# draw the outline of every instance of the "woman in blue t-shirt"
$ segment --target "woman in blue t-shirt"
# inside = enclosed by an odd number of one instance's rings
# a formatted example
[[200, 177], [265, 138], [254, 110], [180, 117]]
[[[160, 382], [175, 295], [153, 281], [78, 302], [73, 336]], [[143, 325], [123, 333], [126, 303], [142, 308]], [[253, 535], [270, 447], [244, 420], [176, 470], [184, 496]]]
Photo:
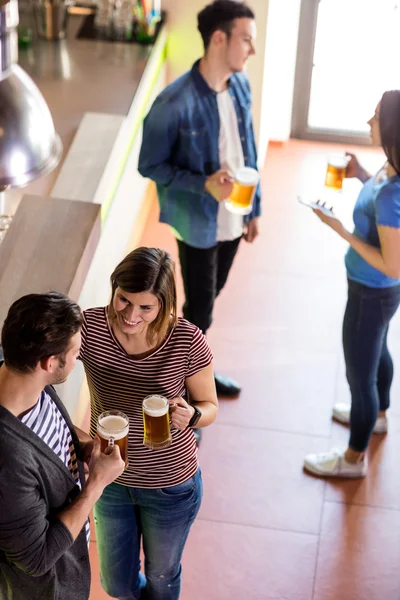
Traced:
[[346, 374], [351, 393], [351, 406], [341, 402], [333, 407], [333, 417], [343, 423], [350, 423], [350, 439], [348, 448], [344, 451], [333, 450], [322, 454], [310, 454], [305, 459], [305, 469], [319, 476], [358, 477], [366, 476], [367, 460], [366, 452], [372, 432], [387, 433], [386, 411], [390, 402], [390, 389], [393, 377], [393, 364], [387, 345], [387, 337], [389, 324], [400, 303], [400, 90], [385, 92], [370, 122], [372, 142], [383, 147], [387, 162], [373, 178], [360, 166], [355, 156], [351, 154], [346, 177], [358, 177], [364, 184], [356, 203], [353, 215], [355, 226], [352, 234], [336, 219], [316, 210], [317, 216], [350, 244], [345, 260], [348, 280], [348, 297], [343, 324], [343, 344], [346, 367]]

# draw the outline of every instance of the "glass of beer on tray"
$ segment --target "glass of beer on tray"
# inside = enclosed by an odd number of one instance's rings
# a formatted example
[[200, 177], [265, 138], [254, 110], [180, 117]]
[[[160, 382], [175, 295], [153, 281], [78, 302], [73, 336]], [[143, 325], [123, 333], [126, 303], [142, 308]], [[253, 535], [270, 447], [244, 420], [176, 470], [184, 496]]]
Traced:
[[229, 211], [236, 214], [245, 215], [249, 214], [252, 210], [252, 206], [255, 193], [260, 177], [258, 171], [249, 167], [242, 167], [236, 172], [231, 193], [226, 201], [226, 205]]
[[143, 413], [144, 433], [143, 444], [150, 449], [161, 449], [170, 445], [172, 441], [170, 426], [169, 403], [166, 397], [158, 395], [152, 395], [145, 398], [142, 403]]
[[343, 180], [346, 175], [346, 171], [349, 160], [349, 157], [342, 153], [342, 154], [329, 155], [328, 160], [326, 175], [325, 180], [325, 188], [332, 191], [341, 191], [343, 186]]
[[122, 412], [115, 410], [102, 412], [98, 417], [97, 434], [100, 439], [101, 448], [101, 452], [105, 452], [106, 448], [115, 445], [119, 446], [121, 456], [125, 463], [125, 470], [128, 465], [128, 447], [129, 417]]

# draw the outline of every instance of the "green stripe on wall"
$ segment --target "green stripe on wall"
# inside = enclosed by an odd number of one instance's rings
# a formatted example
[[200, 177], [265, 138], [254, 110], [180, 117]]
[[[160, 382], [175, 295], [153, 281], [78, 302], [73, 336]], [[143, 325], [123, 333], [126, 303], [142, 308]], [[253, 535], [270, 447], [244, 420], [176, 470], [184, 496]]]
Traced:
[[158, 49], [157, 46], [157, 42], [153, 51], [155, 52], [159, 51], [160, 53], [156, 63], [154, 69], [149, 87], [141, 105], [138, 109], [137, 114], [132, 127], [132, 133], [117, 173], [112, 187], [110, 193], [101, 207], [101, 222], [104, 224], [116, 193], [133, 145], [139, 129], [143, 120], [148, 103], [150, 97], [162, 67], [166, 59], [167, 49], [167, 39], [162, 48]]

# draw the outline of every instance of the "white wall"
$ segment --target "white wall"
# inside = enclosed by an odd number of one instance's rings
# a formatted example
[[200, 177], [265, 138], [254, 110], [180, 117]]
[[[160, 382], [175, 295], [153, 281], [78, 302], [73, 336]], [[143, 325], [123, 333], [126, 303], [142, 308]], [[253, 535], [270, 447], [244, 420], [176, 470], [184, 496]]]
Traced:
[[266, 58], [264, 67], [263, 88], [263, 110], [261, 122], [261, 128], [264, 133], [264, 138], [280, 141], [286, 141], [290, 135], [295, 71], [298, 33], [301, 0], [269, 0], [269, 9], [266, 39]]

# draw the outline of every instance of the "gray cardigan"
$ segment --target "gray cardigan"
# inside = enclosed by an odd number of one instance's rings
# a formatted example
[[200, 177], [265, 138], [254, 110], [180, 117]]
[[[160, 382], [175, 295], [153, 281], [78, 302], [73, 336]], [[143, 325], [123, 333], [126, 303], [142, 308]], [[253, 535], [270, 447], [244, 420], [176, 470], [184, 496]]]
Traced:
[[[0, 405], [0, 598], [10, 600], [88, 600], [90, 588], [90, 569], [87, 544], [84, 527], [74, 543], [70, 532], [57, 517], [58, 513], [70, 504], [80, 491], [68, 469], [54, 452], [15, 416]], [[73, 442], [79, 452], [79, 442], [68, 413], [52, 387], [46, 387], [47, 391], [58, 407], [71, 431]], [[84, 480], [83, 464], [79, 462], [80, 478], [83, 486]]]

